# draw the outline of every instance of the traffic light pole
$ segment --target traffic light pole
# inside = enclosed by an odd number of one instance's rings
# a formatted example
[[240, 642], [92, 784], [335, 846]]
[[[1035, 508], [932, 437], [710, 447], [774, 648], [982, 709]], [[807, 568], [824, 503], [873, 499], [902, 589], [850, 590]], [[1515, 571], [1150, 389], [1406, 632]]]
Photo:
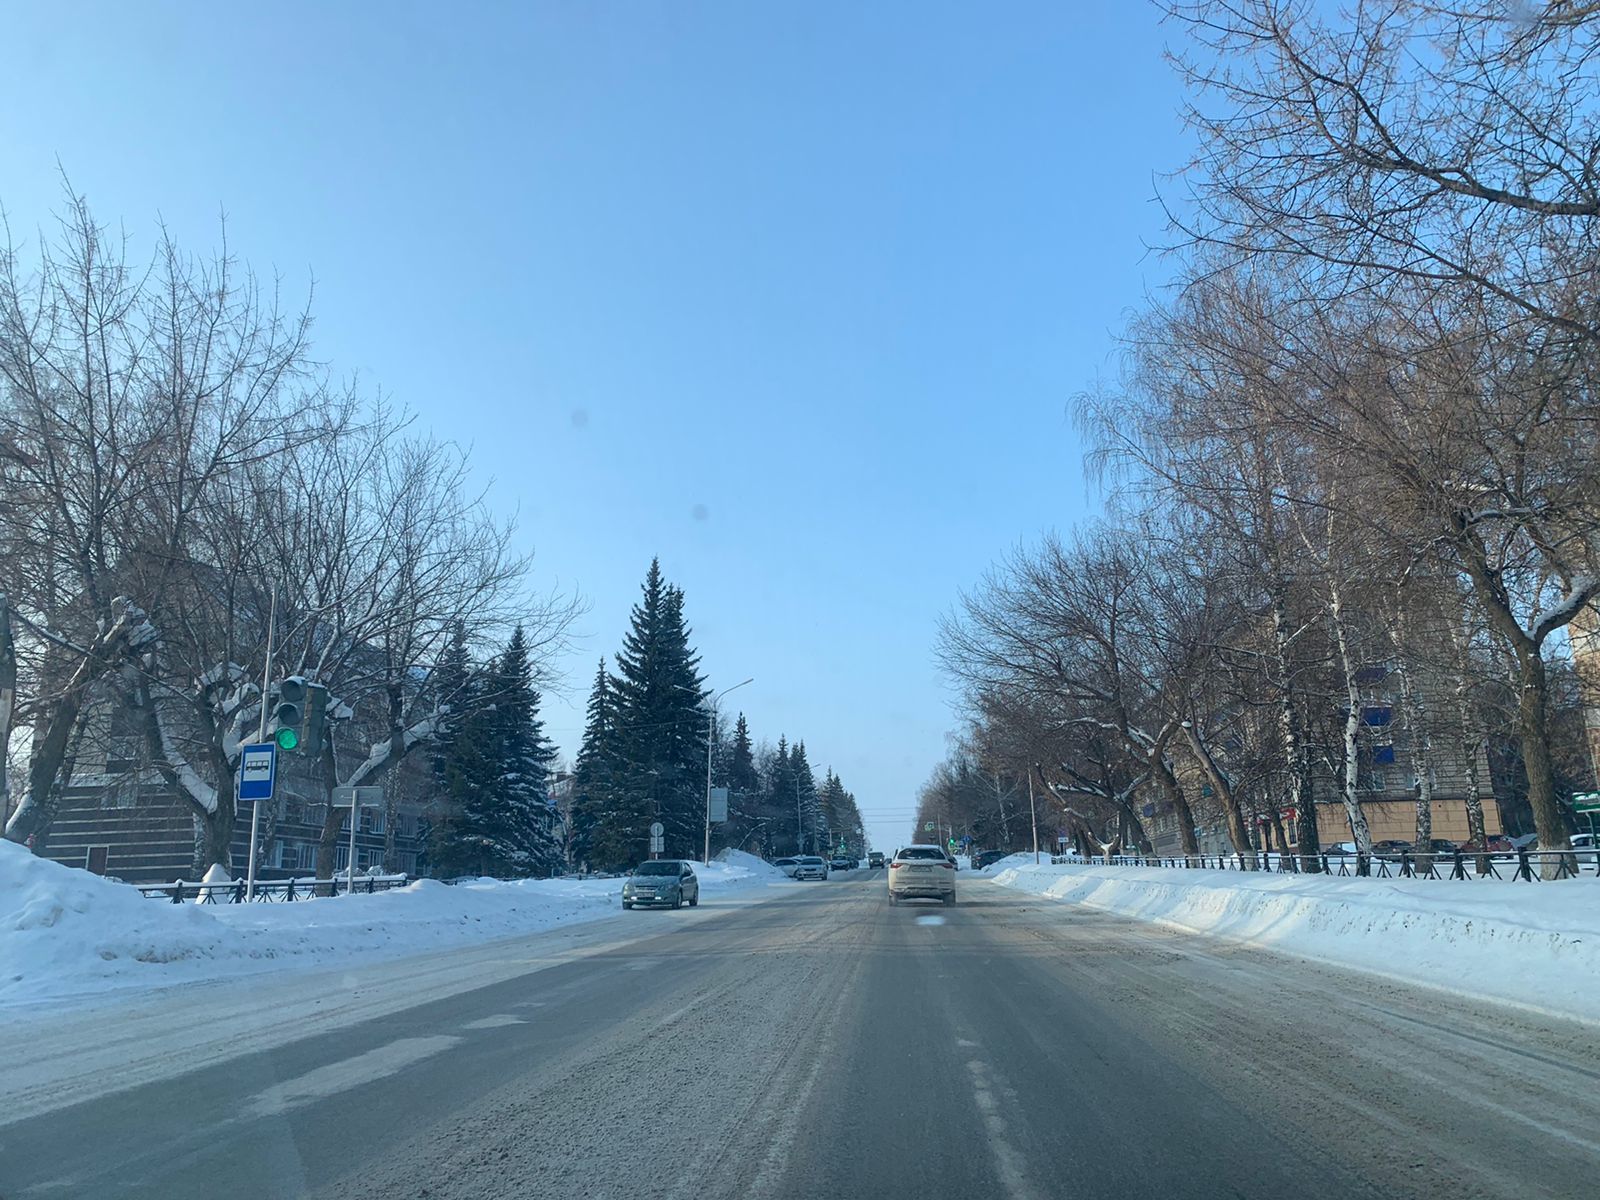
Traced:
[[[272, 584], [265, 662], [260, 695], [260, 717], [257, 742], [265, 743], [268, 723], [267, 712], [268, 690], [271, 676], [276, 609], [277, 586]], [[251, 804], [252, 811], [247, 872], [246, 901], [253, 900], [256, 872], [260, 801]]]

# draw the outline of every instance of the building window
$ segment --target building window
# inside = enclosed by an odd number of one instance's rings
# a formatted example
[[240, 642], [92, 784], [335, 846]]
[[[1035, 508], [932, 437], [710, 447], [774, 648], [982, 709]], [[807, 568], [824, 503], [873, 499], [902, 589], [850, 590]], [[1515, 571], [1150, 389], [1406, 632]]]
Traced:
[[1380, 745], [1372, 747], [1371, 756], [1372, 762], [1376, 765], [1391, 765], [1395, 763], [1395, 746], [1391, 745]]
[[1385, 728], [1392, 722], [1393, 710], [1391, 705], [1383, 704], [1364, 705], [1361, 710], [1361, 717], [1362, 723], [1370, 727]]
[[86, 857], [85, 866], [88, 871], [94, 874], [103, 876], [106, 872], [109, 850], [109, 846], [91, 846], [86, 848]]
[[299, 844], [290, 842], [282, 842], [279, 849], [279, 866], [288, 870], [298, 870], [301, 865]]

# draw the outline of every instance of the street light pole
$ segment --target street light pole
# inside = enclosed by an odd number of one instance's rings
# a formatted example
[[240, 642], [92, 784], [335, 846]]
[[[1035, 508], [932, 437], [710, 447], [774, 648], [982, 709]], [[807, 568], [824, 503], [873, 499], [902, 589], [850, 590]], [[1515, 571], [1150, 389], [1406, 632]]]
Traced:
[[753, 682], [753, 676], [717, 694], [709, 703], [707, 712], [708, 720], [705, 815], [703, 854], [703, 865], [709, 866], [709, 850], [711, 826], [712, 753], [714, 743], [716, 706], [721, 699], [733, 691]]

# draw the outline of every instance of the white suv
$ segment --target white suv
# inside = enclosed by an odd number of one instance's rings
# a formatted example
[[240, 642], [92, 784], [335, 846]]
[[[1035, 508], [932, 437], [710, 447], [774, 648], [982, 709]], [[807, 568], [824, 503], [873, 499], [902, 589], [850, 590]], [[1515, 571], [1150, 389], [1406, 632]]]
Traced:
[[916, 897], [938, 899], [947, 905], [955, 904], [955, 863], [940, 846], [933, 845], [912, 845], [900, 849], [888, 866], [888, 894], [890, 904], [898, 904], [901, 899]]

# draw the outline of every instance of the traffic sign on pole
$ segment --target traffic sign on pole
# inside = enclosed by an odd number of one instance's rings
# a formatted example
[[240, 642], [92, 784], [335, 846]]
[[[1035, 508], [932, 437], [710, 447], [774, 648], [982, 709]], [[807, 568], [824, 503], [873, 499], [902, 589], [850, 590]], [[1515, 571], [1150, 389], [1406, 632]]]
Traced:
[[273, 798], [275, 786], [275, 764], [277, 747], [270, 743], [245, 745], [241, 749], [240, 777], [238, 797], [241, 803], [253, 803], [269, 801]]
[[1574, 810], [1578, 812], [1593, 812], [1600, 811], [1600, 792], [1576, 793], [1572, 798]]

